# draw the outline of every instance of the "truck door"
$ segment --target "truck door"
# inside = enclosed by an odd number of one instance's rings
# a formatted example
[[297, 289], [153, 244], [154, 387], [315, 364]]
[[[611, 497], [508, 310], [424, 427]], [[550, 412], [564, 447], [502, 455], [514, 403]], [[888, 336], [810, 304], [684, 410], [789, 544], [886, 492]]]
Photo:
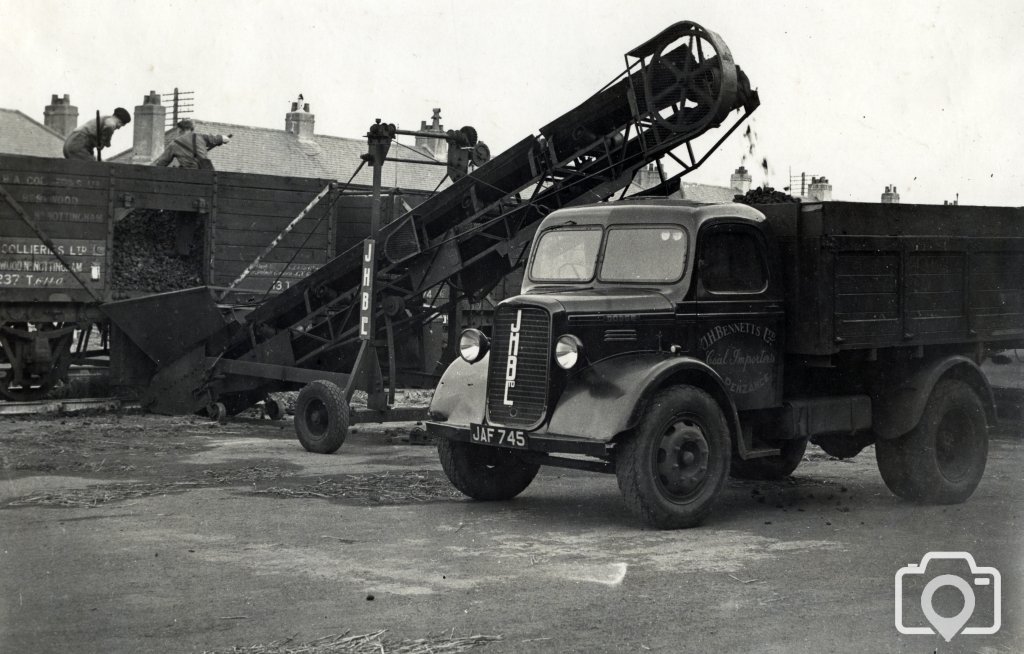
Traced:
[[697, 354], [721, 375], [739, 410], [779, 406], [782, 396], [782, 353], [784, 316], [781, 280], [777, 272], [777, 260], [762, 231], [751, 225], [740, 223], [716, 223], [703, 227], [698, 235], [696, 296], [698, 317]]

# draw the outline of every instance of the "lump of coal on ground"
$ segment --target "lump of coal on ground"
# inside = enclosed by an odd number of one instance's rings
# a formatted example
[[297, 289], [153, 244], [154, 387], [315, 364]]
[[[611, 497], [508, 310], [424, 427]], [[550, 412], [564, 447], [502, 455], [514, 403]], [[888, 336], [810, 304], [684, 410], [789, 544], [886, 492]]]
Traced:
[[185, 212], [150, 210], [135, 210], [115, 225], [113, 256], [113, 288], [117, 290], [140, 291], [156, 293], [183, 289], [201, 285], [203, 277], [203, 231], [201, 218], [196, 214]]
[[801, 203], [800, 199], [792, 196], [782, 191], [778, 191], [771, 187], [765, 186], [751, 189], [742, 195], [735, 195], [734, 202], [752, 205], [790, 203]]

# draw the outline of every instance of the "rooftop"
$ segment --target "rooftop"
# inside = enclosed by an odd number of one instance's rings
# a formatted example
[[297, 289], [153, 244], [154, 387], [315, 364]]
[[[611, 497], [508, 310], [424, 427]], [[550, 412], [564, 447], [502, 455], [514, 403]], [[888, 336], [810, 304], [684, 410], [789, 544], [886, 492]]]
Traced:
[[[282, 129], [273, 129], [194, 119], [196, 133], [233, 135], [229, 144], [210, 149], [209, 157], [217, 170], [271, 175], [331, 179], [347, 182], [360, 166], [361, 156], [368, 151], [366, 138], [349, 138], [314, 134], [305, 139]], [[411, 163], [385, 162], [382, 173], [384, 187], [398, 187], [407, 189], [434, 190], [447, 172], [444, 166]], [[388, 156], [427, 162], [435, 161], [424, 149], [394, 142]], [[368, 187], [372, 184], [372, 168], [364, 165], [351, 183]], [[130, 163], [133, 151], [129, 150], [108, 158], [112, 162]], [[176, 127], [165, 132], [165, 143], [169, 143], [182, 133]]]
[[46, 157], [62, 157], [64, 138], [57, 132], [17, 110], [0, 108], [0, 133], [3, 137], [0, 141], [0, 153]]

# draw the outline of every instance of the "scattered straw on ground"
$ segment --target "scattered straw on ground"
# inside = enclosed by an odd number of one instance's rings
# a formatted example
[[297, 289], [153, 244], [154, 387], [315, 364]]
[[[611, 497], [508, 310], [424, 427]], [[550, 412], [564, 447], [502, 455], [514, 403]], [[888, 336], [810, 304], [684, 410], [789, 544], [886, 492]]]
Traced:
[[115, 502], [151, 496], [171, 494], [193, 489], [218, 485], [251, 485], [261, 481], [280, 478], [288, 475], [282, 468], [275, 466], [250, 466], [238, 469], [203, 469], [203, 477], [199, 479], [169, 482], [123, 482], [93, 485], [84, 488], [51, 490], [13, 499], [3, 506], [9, 507], [30, 506], [50, 506], [68, 508], [91, 508]]
[[197, 487], [197, 482], [176, 482], [163, 484], [145, 483], [122, 483], [98, 485], [75, 489], [61, 489], [43, 492], [28, 496], [17, 498], [6, 503], [7, 507], [30, 506], [50, 506], [68, 508], [92, 508], [113, 502], [181, 492]]
[[207, 469], [202, 472], [206, 478], [218, 484], [232, 485], [243, 484], [252, 484], [262, 481], [281, 478], [288, 475], [283, 469], [277, 466], [249, 466], [241, 468], [215, 469]]
[[386, 630], [382, 630], [361, 635], [336, 634], [305, 643], [296, 643], [290, 638], [266, 644], [257, 644], [246, 646], [236, 646], [228, 650], [218, 650], [208, 651], [203, 654], [446, 654], [463, 652], [501, 640], [501, 636], [487, 635], [478, 635], [459, 637], [453, 635], [411, 640], [398, 640], [384, 637]]
[[371, 504], [395, 505], [448, 499], [462, 496], [441, 473], [433, 471], [399, 471], [393, 472], [343, 475], [330, 479], [323, 479], [312, 485], [293, 487], [274, 487], [252, 491], [253, 493], [288, 497], [313, 497], [327, 499], [340, 499]]

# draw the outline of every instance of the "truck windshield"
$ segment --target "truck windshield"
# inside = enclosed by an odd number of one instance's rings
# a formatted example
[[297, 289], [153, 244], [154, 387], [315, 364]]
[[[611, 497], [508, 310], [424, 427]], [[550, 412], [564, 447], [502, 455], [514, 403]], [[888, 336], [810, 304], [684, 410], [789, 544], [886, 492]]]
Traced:
[[602, 235], [601, 227], [595, 227], [557, 229], [544, 232], [541, 237], [531, 266], [530, 275], [533, 280], [544, 282], [579, 282], [588, 281], [593, 278]]
[[606, 238], [605, 253], [599, 280], [609, 282], [675, 282], [682, 277], [687, 255], [687, 238], [682, 228], [670, 226], [654, 226], [641, 228], [610, 228]]
[[[608, 229], [605, 238], [604, 254], [598, 279], [605, 282], [666, 283], [678, 281], [682, 276], [687, 261], [688, 241], [685, 231], [677, 226], [655, 226], [633, 227], [613, 226]], [[531, 279], [538, 282], [578, 283], [593, 280], [604, 233], [599, 226], [563, 228], [545, 231], [540, 237], [530, 270]]]

